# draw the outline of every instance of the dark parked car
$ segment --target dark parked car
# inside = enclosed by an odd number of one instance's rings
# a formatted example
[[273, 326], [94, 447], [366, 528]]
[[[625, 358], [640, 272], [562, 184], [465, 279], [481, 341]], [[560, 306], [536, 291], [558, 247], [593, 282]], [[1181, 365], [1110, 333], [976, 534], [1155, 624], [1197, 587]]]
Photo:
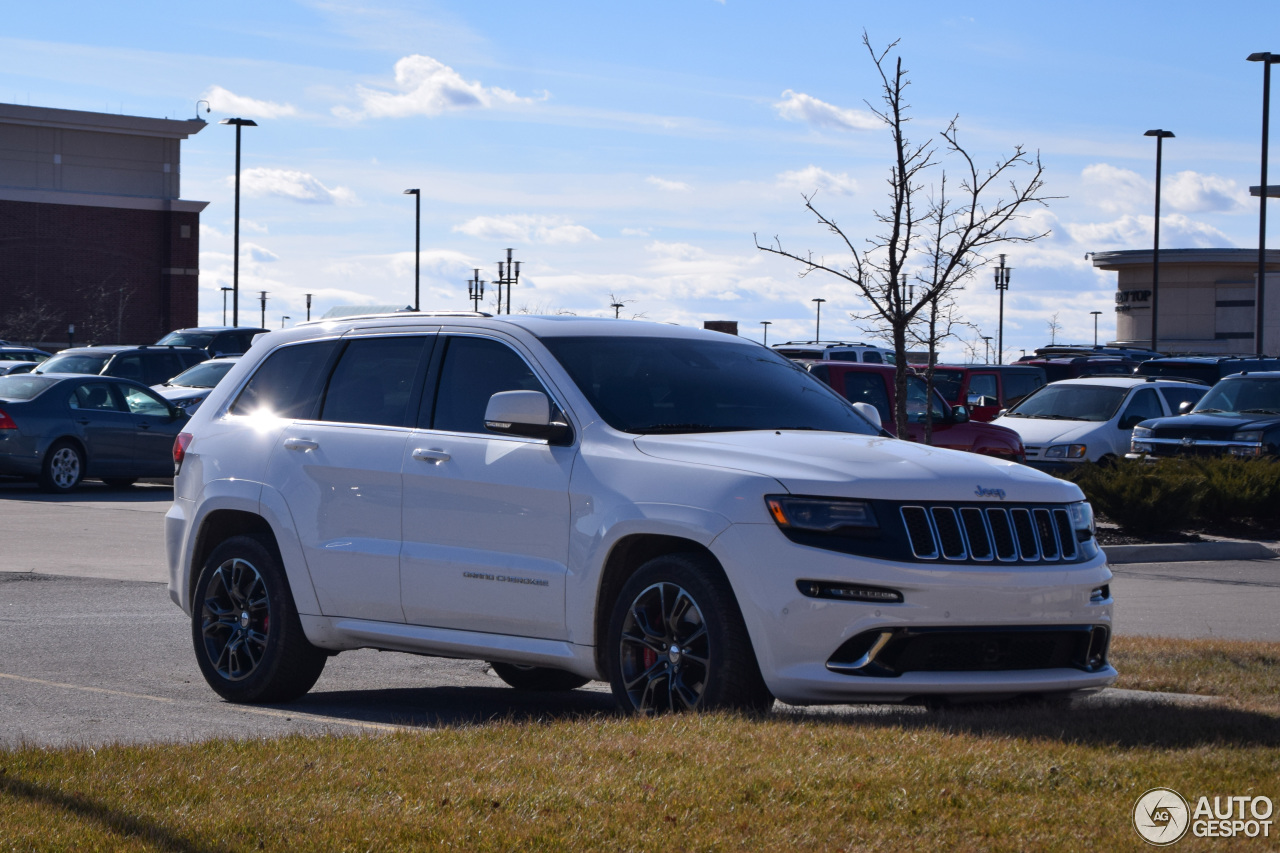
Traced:
[[100, 478], [110, 485], [128, 485], [142, 477], [168, 477], [173, 475], [172, 447], [176, 436], [187, 421], [185, 414], [139, 383], [110, 377], [63, 374], [30, 374], [0, 377], [0, 473], [36, 479], [45, 491], [64, 492], [74, 489], [84, 477]]
[[1033, 355], [1024, 355], [1017, 362], [1024, 362], [1038, 359], [1085, 356], [1111, 358], [1122, 358], [1140, 362], [1150, 359], [1164, 357], [1163, 353], [1147, 349], [1118, 346], [1098, 345], [1051, 345], [1044, 347], [1036, 348]]
[[0, 342], [0, 366], [5, 366], [11, 362], [34, 362], [39, 363], [51, 357], [51, 353], [36, 348]]
[[103, 375], [130, 379], [146, 385], [153, 385], [165, 382], [192, 366], [205, 360], [208, 356], [204, 350], [190, 347], [109, 345], [105, 346], [82, 347], [63, 350], [35, 369], [33, 373], [74, 373]]
[[[1021, 439], [1013, 430], [985, 423], [970, 421], [964, 406], [951, 407], [935, 387], [931, 407], [933, 423], [930, 445], [940, 447], [977, 453], [1015, 462], [1024, 462], [1025, 453]], [[896, 434], [895, 407], [895, 367], [886, 365], [836, 362], [815, 362], [809, 364], [808, 370], [851, 402], [869, 404], [876, 410], [885, 429]], [[925, 434], [926, 406], [926, 385], [923, 378], [913, 375], [908, 377], [907, 415], [908, 419], [908, 440], [922, 442]]]
[[1049, 383], [1070, 379], [1100, 376], [1131, 376], [1142, 362], [1133, 359], [1106, 355], [1078, 355], [1031, 359], [1017, 364], [1040, 367], [1044, 372]]
[[222, 358], [215, 358], [199, 363], [166, 382], [152, 386], [153, 390], [173, 405], [186, 410], [188, 414], [193, 413], [213, 389], [239, 360], [239, 355]]
[[1280, 456], [1280, 372], [1261, 372], [1234, 375], [1225, 378], [1208, 391], [1188, 414], [1144, 421], [1134, 428], [1129, 458], [1193, 455], [1230, 455], [1247, 458]]
[[171, 332], [160, 339], [156, 344], [163, 345], [195, 347], [204, 350], [208, 357], [240, 355], [248, 351], [255, 336], [268, 331], [262, 328], [212, 326], [181, 329]]
[[1137, 370], [1140, 375], [1194, 380], [1212, 386], [1225, 377], [1242, 372], [1273, 371], [1280, 370], [1280, 359], [1263, 357], [1211, 356], [1184, 356], [1155, 359], [1142, 363]]
[[1047, 382], [1043, 368], [1023, 364], [1003, 365], [940, 365], [934, 368], [934, 386], [952, 406], [967, 405], [972, 420], [986, 422], [993, 420], [1001, 410], [1009, 408]]

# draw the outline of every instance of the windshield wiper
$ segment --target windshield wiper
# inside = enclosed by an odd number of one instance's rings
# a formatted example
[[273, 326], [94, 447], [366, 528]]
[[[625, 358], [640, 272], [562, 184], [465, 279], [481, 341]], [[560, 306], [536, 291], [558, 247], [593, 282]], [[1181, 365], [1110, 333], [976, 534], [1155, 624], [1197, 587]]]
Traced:
[[1089, 419], [1072, 416], [1057, 414], [1028, 414], [1019, 416], [1039, 419], [1060, 420], [1087, 420]]
[[1213, 408], [1204, 408], [1195, 410], [1194, 414], [1222, 413], [1224, 410]]
[[1239, 410], [1239, 413], [1244, 414], [1280, 414], [1280, 412], [1274, 409], [1258, 408], [1252, 408], [1250, 409], [1245, 409]]

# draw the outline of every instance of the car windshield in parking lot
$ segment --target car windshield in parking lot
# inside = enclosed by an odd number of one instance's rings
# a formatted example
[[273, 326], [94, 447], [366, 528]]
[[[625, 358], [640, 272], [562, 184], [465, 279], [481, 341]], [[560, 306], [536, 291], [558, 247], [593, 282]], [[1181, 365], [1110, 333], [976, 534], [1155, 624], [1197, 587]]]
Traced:
[[45, 390], [59, 381], [57, 378], [37, 376], [29, 374], [0, 376], [0, 399], [15, 401], [25, 401], [32, 400]]
[[35, 371], [41, 373], [61, 373], [98, 374], [110, 358], [110, 354], [72, 354], [70, 355], [56, 355], [41, 364]]
[[1008, 417], [1017, 417], [1104, 422], [1110, 420], [1122, 403], [1129, 389], [1125, 387], [1092, 385], [1060, 384], [1050, 384], [1036, 391], [1007, 413]]
[[544, 337], [543, 342], [564, 367], [595, 409], [612, 428], [631, 433], [685, 433], [783, 429], [805, 429], [875, 435], [875, 429], [829, 388], [783, 356], [762, 347], [744, 343], [653, 337], [568, 337]]
[[1224, 413], [1280, 414], [1280, 377], [1270, 379], [1254, 378], [1231, 379], [1220, 382], [1207, 392], [1193, 411], [1201, 414]]
[[214, 388], [218, 383], [234, 365], [236, 361], [214, 361], [198, 364], [163, 384], [170, 386], [177, 386], [199, 388]]
[[210, 333], [178, 332], [172, 332], [159, 340], [157, 345], [187, 346], [201, 348], [207, 348], [215, 336]]

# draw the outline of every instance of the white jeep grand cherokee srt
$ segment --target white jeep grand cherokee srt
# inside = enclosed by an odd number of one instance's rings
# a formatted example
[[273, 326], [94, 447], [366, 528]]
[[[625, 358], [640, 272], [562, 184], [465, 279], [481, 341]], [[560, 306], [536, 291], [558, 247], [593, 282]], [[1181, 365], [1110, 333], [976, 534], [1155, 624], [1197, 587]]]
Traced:
[[210, 395], [175, 442], [175, 500], [165, 519], [171, 598], [191, 616], [195, 656], [213, 690], [236, 702], [285, 702], [310, 690], [330, 654], [364, 647], [487, 661], [511, 685], [527, 689], [568, 689], [604, 678], [627, 711], [653, 712], [795, 703], [917, 701], [1069, 692], [1105, 686], [1117, 677], [1106, 657], [1112, 618], [1111, 574], [1093, 536], [1092, 514], [1078, 487], [1016, 464], [899, 441], [882, 433], [842, 398], [784, 357], [728, 335], [650, 323], [559, 317], [401, 314], [312, 323], [262, 336]]

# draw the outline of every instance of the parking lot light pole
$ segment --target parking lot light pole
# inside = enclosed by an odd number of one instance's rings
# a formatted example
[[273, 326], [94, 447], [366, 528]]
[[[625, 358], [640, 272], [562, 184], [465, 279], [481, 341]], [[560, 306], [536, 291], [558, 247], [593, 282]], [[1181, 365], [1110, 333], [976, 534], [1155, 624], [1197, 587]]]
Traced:
[[986, 364], [990, 364], [990, 343], [992, 339], [990, 336], [981, 336], [984, 341], [986, 350], [985, 361]]
[[820, 332], [820, 324], [821, 304], [827, 301], [821, 297], [810, 300], [816, 304], [815, 342], [816, 343], [821, 341]]
[[250, 119], [236, 118], [221, 119], [220, 124], [236, 126], [235, 167], [233, 268], [232, 326], [238, 326], [238, 299], [239, 235], [240, 213], [241, 177], [241, 128], [247, 126], [257, 126], [256, 122]]
[[624, 305], [626, 303], [615, 302], [617, 303], [611, 303], [611, 307], [615, 308], [615, 319], [620, 319], [620, 310]]
[[479, 303], [483, 299], [485, 286], [486, 282], [479, 279], [479, 269], [474, 267], [474, 274], [473, 279], [468, 282], [468, 296], [473, 302], [473, 311], [479, 313]]
[[1173, 132], [1159, 129], [1145, 131], [1144, 136], [1155, 137], [1157, 141], [1156, 160], [1153, 258], [1151, 304], [1151, 343], [1150, 348], [1154, 351], [1158, 351], [1158, 307], [1159, 285], [1159, 241], [1162, 153], [1162, 143], [1164, 138], [1174, 138]]
[[994, 270], [995, 286], [999, 294], [998, 346], [997, 353], [997, 364], [1003, 364], [1003, 305], [1005, 292], [1009, 287], [1011, 268], [1005, 266], [1005, 255], [1001, 253], [999, 266]]
[[1267, 52], [1252, 53], [1247, 57], [1248, 61], [1261, 62], [1263, 69], [1263, 88], [1260, 191], [1258, 267], [1255, 302], [1255, 350], [1260, 355], [1265, 355], [1264, 336], [1265, 282], [1266, 273], [1265, 252], [1266, 230], [1266, 201], [1268, 194], [1269, 104], [1270, 72], [1271, 65], [1280, 62], [1280, 55]]
[[761, 326], [762, 324], [764, 336], [763, 341], [763, 345], [767, 347], [768, 326], [772, 324], [772, 321], [760, 321]]
[[234, 289], [230, 287], [224, 286], [220, 288], [223, 296], [223, 318], [222, 325], [227, 326], [227, 294]]
[[1098, 346], [1098, 318], [1102, 312], [1094, 310], [1090, 312], [1094, 319], [1094, 346]]
[[282, 315], [281, 320], [281, 329], [285, 328], [285, 321], [292, 319], [290, 315]]
[[265, 311], [267, 300], [267, 296], [268, 292], [264, 290], [265, 291], [260, 291], [261, 317], [260, 322], [260, 328], [265, 328]]
[[305, 294], [306, 308], [306, 320], [310, 321], [311, 317], [310, 316], [311, 312], [312, 294], [310, 293]]
[[405, 189], [403, 194], [409, 194], [415, 196], [415, 268], [414, 311], [420, 311], [420, 196], [420, 188]]

